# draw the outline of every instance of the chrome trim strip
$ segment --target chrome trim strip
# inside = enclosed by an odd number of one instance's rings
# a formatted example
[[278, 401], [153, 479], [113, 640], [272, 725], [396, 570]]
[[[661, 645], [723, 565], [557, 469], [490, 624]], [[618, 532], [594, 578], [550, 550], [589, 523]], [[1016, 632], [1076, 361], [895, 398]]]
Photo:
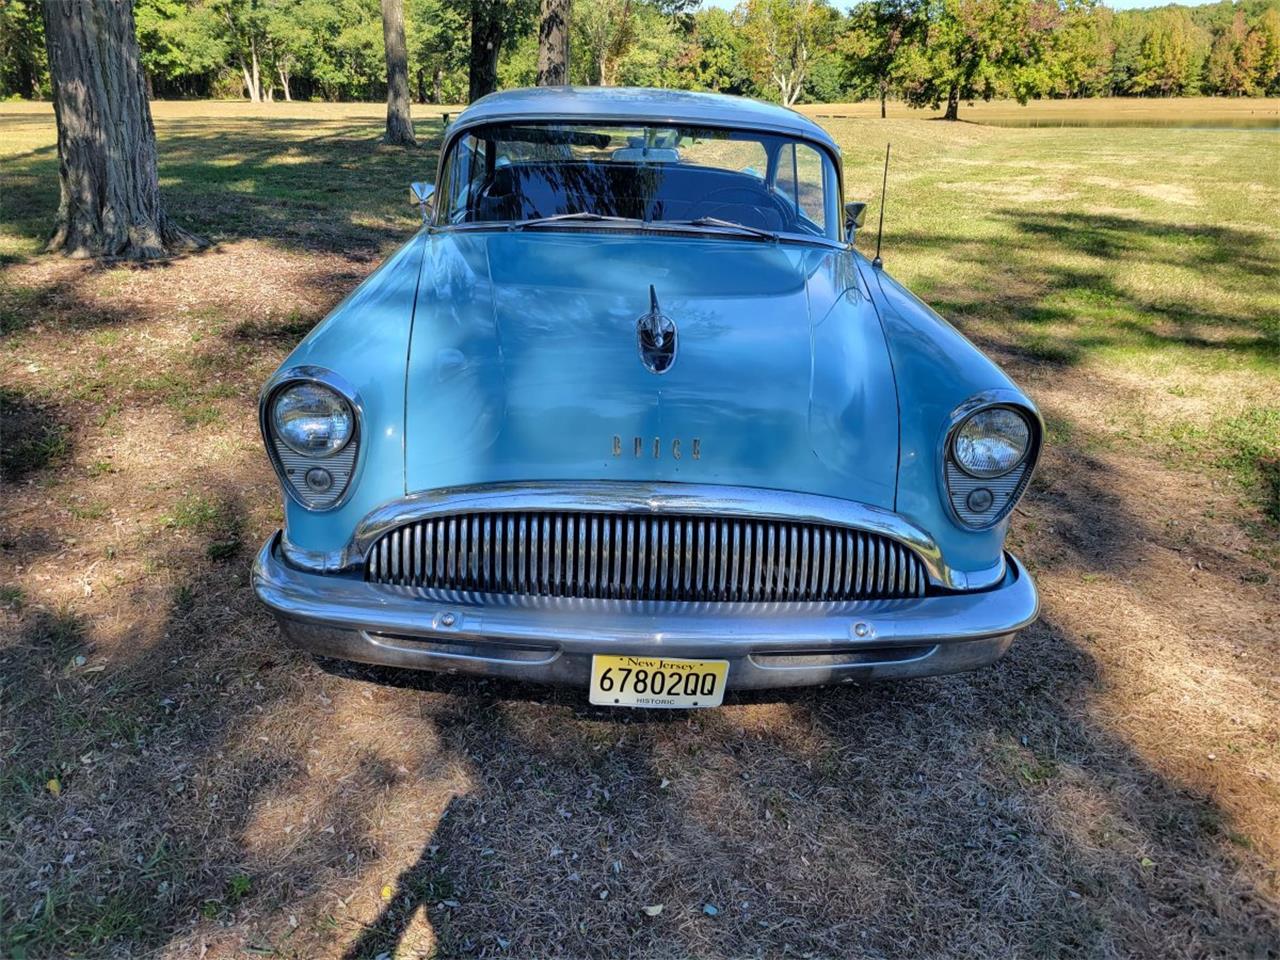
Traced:
[[[527, 541], [532, 555], [527, 579], [547, 586], [553, 537], [550, 530], [543, 530], [536, 511], [596, 511], [637, 516], [649, 514], [698, 514], [722, 517], [718, 532], [708, 531], [719, 593], [724, 597], [731, 578], [730, 564], [738, 564], [740, 549], [740, 519], [770, 519], [800, 523], [824, 523], [888, 537], [913, 550], [922, 560], [931, 584], [954, 590], [984, 589], [1001, 580], [1005, 567], [1003, 556], [988, 570], [969, 572], [955, 570], [945, 562], [935, 541], [922, 529], [890, 510], [839, 498], [750, 487], [662, 482], [537, 481], [475, 485], [422, 491], [380, 505], [362, 519], [343, 554], [342, 569], [362, 566], [369, 548], [386, 532], [407, 523], [435, 517], [447, 517], [452, 561], [456, 561], [455, 514], [491, 511], [513, 512], [535, 511], [532, 517], [522, 513], [519, 522], [522, 555]], [[665, 573], [668, 557], [657, 540], [650, 546], [636, 536], [634, 523], [628, 525], [623, 576], [634, 579], [636, 588], [653, 588], [660, 560]], [[791, 585], [807, 574], [807, 549], [802, 553], [794, 526], [780, 542], [779, 581]], [[865, 579], [864, 538], [856, 537], [857, 581]], [[525, 540], [525, 520], [532, 521], [532, 538]]]

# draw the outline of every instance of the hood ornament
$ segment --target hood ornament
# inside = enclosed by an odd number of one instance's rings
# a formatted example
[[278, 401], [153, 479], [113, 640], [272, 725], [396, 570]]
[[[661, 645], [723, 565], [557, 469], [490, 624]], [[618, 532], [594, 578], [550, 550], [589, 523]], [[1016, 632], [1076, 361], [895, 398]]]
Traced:
[[655, 288], [651, 283], [650, 288], [650, 311], [637, 320], [637, 342], [642, 361], [651, 373], [662, 374], [668, 371], [676, 360], [678, 331], [675, 322], [661, 312]]

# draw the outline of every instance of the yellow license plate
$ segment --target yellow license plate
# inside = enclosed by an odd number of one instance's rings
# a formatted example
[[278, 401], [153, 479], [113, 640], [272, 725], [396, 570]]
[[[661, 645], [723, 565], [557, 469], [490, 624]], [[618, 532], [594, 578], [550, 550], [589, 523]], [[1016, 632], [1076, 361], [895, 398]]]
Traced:
[[694, 708], [719, 706], [723, 699], [729, 664], [724, 660], [680, 659], [649, 657], [597, 655], [593, 657], [589, 701], [596, 705], [623, 706], [650, 708]]

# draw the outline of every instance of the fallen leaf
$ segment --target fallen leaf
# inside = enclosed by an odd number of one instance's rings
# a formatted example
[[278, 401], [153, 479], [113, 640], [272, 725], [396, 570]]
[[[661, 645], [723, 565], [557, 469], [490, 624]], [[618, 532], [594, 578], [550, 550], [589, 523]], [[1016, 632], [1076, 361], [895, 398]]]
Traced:
[[1150, 868], [1155, 866], [1155, 862], [1149, 858], [1144, 856], [1140, 861], [1140, 865], [1144, 868]]
[[645, 914], [650, 917], [658, 917], [663, 911], [665, 905], [662, 904], [644, 906], [642, 909]]
[[384, 901], [388, 901], [392, 898], [393, 890], [390, 885], [384, 885], [381, 890], [381, 897]]
[[53, 796], [58, 797], [61, 791], [61, 785], [59, 779], [55, 777], [48, 780], [46, 784], [46, 788]]

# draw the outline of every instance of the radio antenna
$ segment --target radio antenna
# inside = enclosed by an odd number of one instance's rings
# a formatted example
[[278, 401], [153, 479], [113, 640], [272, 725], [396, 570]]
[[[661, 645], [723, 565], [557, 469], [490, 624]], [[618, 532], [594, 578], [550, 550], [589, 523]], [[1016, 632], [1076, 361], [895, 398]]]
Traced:
[[879, 221], [876, 246], [876, 253], [871, 265], [877, 269], [882, 268], [881, 246], [883, 230], [886, 194], [887, 190], [887, 174], [889, 165], [890, 151], [891, 144], [887, 143], [882, 183], [882, 194], [879, 215]]

